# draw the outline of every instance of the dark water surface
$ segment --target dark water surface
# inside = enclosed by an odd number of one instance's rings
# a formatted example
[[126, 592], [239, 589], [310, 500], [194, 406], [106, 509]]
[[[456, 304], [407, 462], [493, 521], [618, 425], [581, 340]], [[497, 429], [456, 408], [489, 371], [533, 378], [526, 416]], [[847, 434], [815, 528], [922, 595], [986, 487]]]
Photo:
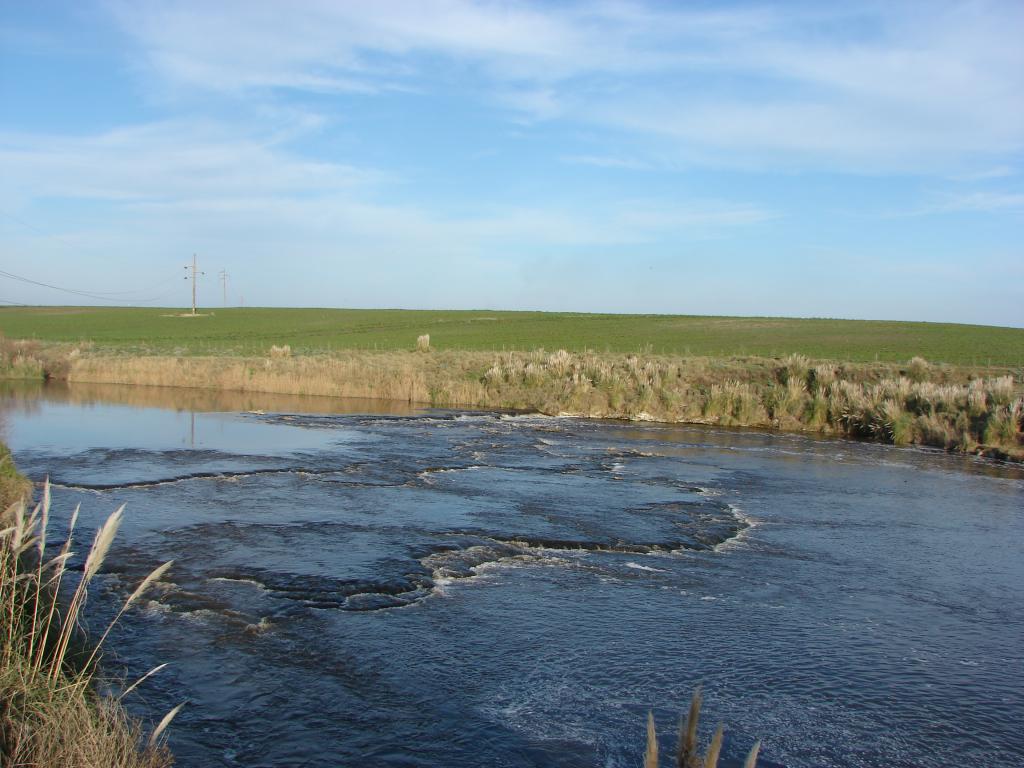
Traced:
[[55, 513], [62, 522], [79, 502], [87, 530], [124, 502], [127, 516], [91, 605], [96, 622], [110, 613], [146, 572], [169, 558], [176, 563], [148, 602], [125, 618], [109, 641], [107, 668], [131, 678], [162, 662], [171, 665], [144, 685], [131, 707], [155, 719], [183, 699], [189, 702], [171, 728], [171, 744], [182, 766], [639, 766], [646, 712], [653, 709], [669, 747], [674, 723], [698, 681], [705, 689], [705, 740], [716, 721], [728, 724], [724, 765], [737, 765], [755, 738], [764, 739], [762, 766], [1021, 766], [1024, 762], [1024, 474], [1021, 469], [931, 452], [753, 432], [489, 414], [422, 412], [401, 405], [219, 396], [127, 389], [73, 389], [10, 392], [0, 403], [3, 434], [27, 475], [54, 480]]

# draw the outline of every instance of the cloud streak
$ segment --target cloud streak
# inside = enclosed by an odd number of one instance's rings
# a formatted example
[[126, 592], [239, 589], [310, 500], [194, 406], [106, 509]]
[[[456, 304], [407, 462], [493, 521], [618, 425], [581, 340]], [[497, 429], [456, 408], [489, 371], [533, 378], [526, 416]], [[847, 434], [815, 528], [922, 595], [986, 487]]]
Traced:
[[320, 239], [341, 244], [356, 242], [413, 253], [422, 251], [478, 253], [515, 243], [517, 247], [583, 247], [649, 243], [667, 234], [682, 238], [699, 237], [769, 221], [777, 215], [752, 204], [696, 199], [611, 200], [585, 209], [573, 207], [479, 206], [469, 214], [450, 214], [441, 207], [380, 202], [402, 180], [378, 170], [325, 161], [311, 161], [291, 153], [275, 131], [242, 135], [220, 124], [176, 120], [132, 127], [84, 137], [0, 135], [0, 164], [16, 199], [9, 200], [12, 206], [56, 198], [98, 202], [123, 219], [188, 221], [191, 228], [208, 226], [211, 235], [220, 227], [219, 239], [251, 240], [255, 231], [278, 241]]
[[[859, 7], [792, 5], [785, 12], [740, 3], [711, 11], [623, 2], [561, 4], [473, 2], [469, 0], [384, 0], [374, 3], [308, 1], [288, 5], [184, 2], [112, 5], [112, 9], [151, 71], [172, 87], [230, 92], [374, 92], [393, 87], [446, 88], [446, 77], [479, 78], [479, 87], [519, 119], [568, 121], [616, 128], [657, 140], [687, 162], [758, 167], [783, 164], [868, 172], [956, 169], [978, 158], [1024, 149], [1024, 53], [1015, 32], [1024, 27], [1024, 7], [1009, 3], [867, 4]], [[451, 63], [473, 67], [452, 75]]]
[[385, 177], [382, 172], [339, 164], [305, 159], [289, 154], [272, 133], [243, 135], [234, 127], [211, 122], [175, 120], [121, 128], [100, 134], [85, 136], [42, 136], [31, 134], [0, 134], [0, 166], [19, 197], [61, 197], [121, 201], [189, 199], [204, 202], [227, 196], [322, 193], [368, 185]]

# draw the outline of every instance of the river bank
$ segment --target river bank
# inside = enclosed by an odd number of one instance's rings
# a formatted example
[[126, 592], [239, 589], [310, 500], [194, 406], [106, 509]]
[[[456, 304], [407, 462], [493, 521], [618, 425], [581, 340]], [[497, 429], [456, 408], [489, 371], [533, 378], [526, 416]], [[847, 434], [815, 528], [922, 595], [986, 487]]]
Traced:
[[61, 378], [70, 382], [182, 387], [195, 389], [392, 400], [454, 408], [517, 409], [552, 415], [751, 427], [841, 435], [900, 445], [922, 445], [1019, 461], [1024, 459], [1021, 436], [1024, 413], [1024, 387], [1009, 369], [937, 365], [916, 357], [904, 364], [836, 362], [791, 355], [785, 358], [739, 357], [720, 358], [533, 351], [497, 353], [465, 351], [348, 351], [325, 355], [292, 355], [287, 347], [274, 347], [267, 356], [136, 356], [100, 354], [67, 345], [46, 345], [19, 356], [9, 355], [1, 367], [9, 378]]

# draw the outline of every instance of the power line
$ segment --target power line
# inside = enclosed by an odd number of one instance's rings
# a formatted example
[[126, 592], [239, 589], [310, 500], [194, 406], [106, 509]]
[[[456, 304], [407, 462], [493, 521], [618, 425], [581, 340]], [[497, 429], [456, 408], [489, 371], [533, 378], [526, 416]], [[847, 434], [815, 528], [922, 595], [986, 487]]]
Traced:
[[[0, 276], [25, 283], [98, 300], [130, 304], [138, 302], [146, 303], [161, 298], [166, 294], [149, 299], [121, 299], [98, 292], [86, 291], [59, 286], [12, 273], [0, 269]], [[110, 292], [117, 294], [131, 293], [135, 291], [126, 291], [124, 292]], [[166, 284], [170, 280], [166, 280], [159, 284]]]
[[95, 293], [58, 286], [0, 270], [0, 275], [14, 280], [59, 291], [105, 301], [124, 301], [105, 296]]
[[[110, 296], [143, 293], [146, 293], [166, 285], [173, 281], [177, 282], [175, 277], [166, 277], [141, 289], [136, 289], [120, 291], [94, 291], [100, 295]], [[161, 295], [166, 295], [166, 293]]]
[[36, 233], [52, 240], [57, 240], [69, 245], [73, 249], [77, 251], [85, 250], [100, 256], [101, 252], [96, 246], [84, 245], [77, 243], [63, 235], [47, 231], [36, 226], [25, 220], [6, 211], [0, 210], [0, 216], [16, 223]]
[[0, 211], [0, 214], [9, 219], [31, 230], [48, 237], [57, 237], [64, 240], [64, 238], [59, 235], [55, 235], [47, 232], [7, 212]]
[[[0, 276], [43, 287], [71, 294], [103, 301], [128, 304], [145, 303], [151, 303], [166, 297], [172, 291], [167, 291], [154, 297], [148, 298], [129, 298], [119, 299], [113, 297], [133, 294], [148, 293], [155, 289], [168, 284], [176, 278], [167, 278], [140, 289], [120, 291], [95, 291], [61, 287], [8, 272], [0, 269]], [[77, 250], [81, 250], [81, 246], [61, 235], [48, 232], [8, 212], [0, 210], [0, 215], [20, 225], [41, 235], [62, 241], [70, 245]]]

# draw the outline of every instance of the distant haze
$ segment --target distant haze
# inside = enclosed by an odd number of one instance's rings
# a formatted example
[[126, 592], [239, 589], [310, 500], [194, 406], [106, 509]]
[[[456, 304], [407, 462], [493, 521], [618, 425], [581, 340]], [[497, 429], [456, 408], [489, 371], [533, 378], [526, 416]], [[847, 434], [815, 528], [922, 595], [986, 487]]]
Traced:
[[362, 2], [84, 2], [4, 3], [0, 18], [0, 303], [186, 306], [192, 299], [184, 265], [199, 254], [199, 305], [467, 308], [908, 319], [1024, 326], [1024, 6], [1020, 2], [762, 3], [392, 1]]

